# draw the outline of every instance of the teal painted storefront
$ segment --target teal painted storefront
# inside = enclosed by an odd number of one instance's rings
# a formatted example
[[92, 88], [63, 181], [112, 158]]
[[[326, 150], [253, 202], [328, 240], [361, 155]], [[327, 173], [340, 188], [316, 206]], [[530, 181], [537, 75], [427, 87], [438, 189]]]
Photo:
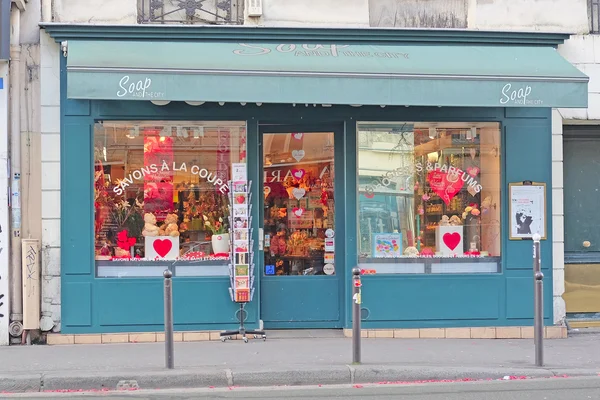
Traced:
[[[501, 272], [486, 274], [381, 274], [363, 277], [363, 307], [369, 311], [362, 325], [366, 328], [399, 328], [533, 325], [533, 295], [531, 241], [508, 241], [508, 210], [507, 203], [508, 183], [529, 180], [551, 184], [551, 109], [544, 107], [463, 107], [459, 98], [456, 107], [380, 106], [353, 107], [342, 104], [329, 107], [284, 104], [226, 104], [208, 103], [195, 107], [176, 101], [160, 107], [144, 101], [67, 99], [67, 60], [61, 56], [61, 247], [62, 331], [66, 333], [87, 333], [161, 331], [163, 322], [162, 278], [99, 278], [95, 277], [93, 201], [93, 135], [95, 122], [106, 120], [226, 120], [247, 122], [247, 146], [249, 179], [261, 183], [262, 169], [262, 134], [272, 131], [274, 125], [306, 131], [322, 129], [335, 132], [336, 248], [336, 280], [310, 278], [310, 282], [288, 280], [285, 284], [297, 301], [276, 311], [288, 317], [270, 321], [265, 328], [342, 328], [351, 326], [350, 271], [358, 263], [357, 246], [358, 183], [357, 174], [357, 122], [380, 121], [467, 122], [498, 122], [501, 127], [501, 207], [502, 253]], [[237, 327], [236, 306], [229, 298], [227, 277], [182, 277], [174, 279], [174, 314], [176, 330], [219, 330]], [[280, 300], [278, 288], [282, 281], [263, 277], [263, 268], [257, 256], [257, 295], [248, 308], [247, 325], [256, 327], [265, 314], [274, 315], [269, 307]], [[545, 277], [545, 322], [552, 325], [552, 196], [547, 193], [547, 238], [541, 245], [543, 270]], [[47, 30], [58, 40], [83, 34], [48, 25]], [[261, 216], [256, 210], [253, 220], [255, 251], [259, 255], [258, 241]], [[262, 185], [253, 185], [254, 198], [262, 199]], [[551, 45], [565, 38], [553, 38]]]

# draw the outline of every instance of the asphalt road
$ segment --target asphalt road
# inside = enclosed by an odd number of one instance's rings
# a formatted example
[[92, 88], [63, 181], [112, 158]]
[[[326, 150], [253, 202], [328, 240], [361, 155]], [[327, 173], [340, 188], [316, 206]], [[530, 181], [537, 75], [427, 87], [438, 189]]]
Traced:
[[148, 399], [273, 399], [298, 400], [341, 399], [366, 399], [370, 400], [387, 399], [428, 400], [571, 400], [600, 399], [600, 377], [586, 377], [584, 378], [550, 378], [514, 381], [497, 381], [396, 385], [392, 384], [354, 385], [299, 387], [239, 388], [137, 391], [123, 392], [85, 393], [34, 393], [5, 395], [10, 398], [44, 399], [53, 398], [78, 399], [121, 399], [125, 400]]

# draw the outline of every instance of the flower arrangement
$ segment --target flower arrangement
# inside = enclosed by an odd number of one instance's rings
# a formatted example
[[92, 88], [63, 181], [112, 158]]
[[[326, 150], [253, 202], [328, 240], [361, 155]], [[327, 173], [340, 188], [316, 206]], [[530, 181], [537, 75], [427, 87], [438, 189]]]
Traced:
[[212, 212], [203, 215], [204, 223], [205, 228], [209, 230], [214, 235], [228, 233], [228, 227], [224, 221], [223, 217], [216, 217], [217, 212]]
[[465, 219], [470, 215], [475, 217], [479, 216], [481, 212], [478, 208], [478, 204], [473, 203], [471, 204], [465, 208], [462, 214], [462, 218]]
[[144, 203], [137, 199], [128, 201], [123, 199], [115, 199], [110, 210], [110, 219], [120, 228], [125, 228], [128, 230], [132, 237], [140, 237], [144, 223], [143, 217], [144, 209]]

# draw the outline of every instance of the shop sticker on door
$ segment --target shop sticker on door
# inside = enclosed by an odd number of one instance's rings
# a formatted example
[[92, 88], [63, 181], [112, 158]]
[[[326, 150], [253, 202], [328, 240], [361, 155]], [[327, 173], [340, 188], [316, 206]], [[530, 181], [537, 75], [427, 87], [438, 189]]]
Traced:
[[298, 162], [300, 162], [305, 156], [305, 150], [293, 150], [292, 153], [292, 157]]
[[325, 264], [323, 270], [324, 274], [329, 275], [334, 275], [335, 271], [335, 268], [333, 264]]
[[299, 200], [305, 196], [306, 192], [306, 190], [302, 188], [293, 188], [292, 191], [292, 195], [298, 200]]
[[301, 180], [304, 176], [306, 173], [307, 172], [303, 169], [293, 169], [292, 172], [293, 177], [297, 179], [297, 180]]
[[335, 257], [334, 253], [325, 253], [324, 258], [324, 262], [327, 263], [333, 264], [335, 261]]
[[265, 265], [265, 275], [275, 275], [275, 265]]
[[325, 238], [325, 252], [334, 252], [335, 250], [335, 242], [334, 238]]

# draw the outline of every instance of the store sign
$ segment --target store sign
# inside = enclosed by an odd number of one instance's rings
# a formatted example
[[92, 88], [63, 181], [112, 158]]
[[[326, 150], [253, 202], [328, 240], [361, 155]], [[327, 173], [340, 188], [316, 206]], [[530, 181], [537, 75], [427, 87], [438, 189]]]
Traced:
[[125, 75], [120, 79], [118, 84], [119, 88], [116, 93], [117, 98], [121, 98], [127, 96], [137, 98], [147, 98], [156, 99], [163, 98], [166, 94], [163, 92], [152, 91], [151, 87], [152, 85], [152, 79], [148, 77], [135, 81], [131, 79], [129, 75]]
[[197, 165], [189, 165], [189, 169], [185, 162], [178, 165], [176, 162], [170, 163], [163, 161], [161, 165], [152, 164], [131, 172], [113, 188], [113, 192], [118, 195], [122, 195], [128, 186], [132, 185], [135, 181], [143, 179], [145, 176], [159, 173], [165, 171], [180, 171], [189, 172], [194, 175], [196, 175], [210, 183], [213, 183], [221, 193], [226, 194], [229, 188], [227, 184], [217, 177], [217, 172], [211, 172], [204, 168], [201, 168]]
[[513, 85], [509, 83], [504, 85], [501, 91], [500, 104], [505, 105], [510, 103], [510, 104], [526, 106], [533, 105], [539, 105], [544, 104], [542, 100], [530, 98], [533, 90], [531, 86], [527, 85]]
[[364, 45], [360, 51], [353, 51], [351, 45], [340, 45], [332, 44], [328, 45], [318, 44], [282, 44], [274, 45], [264, 44], [255, 44], [239, 43], [240, 48], [233, 51], [234, 54], [242, 56], [257, 56], [266, 55], [272, 53], [293, 54], [294, 56], [307, 57], [343, 57], [368, 58], [409, 59], [409, 53], [396, 52], [364, 51]]

